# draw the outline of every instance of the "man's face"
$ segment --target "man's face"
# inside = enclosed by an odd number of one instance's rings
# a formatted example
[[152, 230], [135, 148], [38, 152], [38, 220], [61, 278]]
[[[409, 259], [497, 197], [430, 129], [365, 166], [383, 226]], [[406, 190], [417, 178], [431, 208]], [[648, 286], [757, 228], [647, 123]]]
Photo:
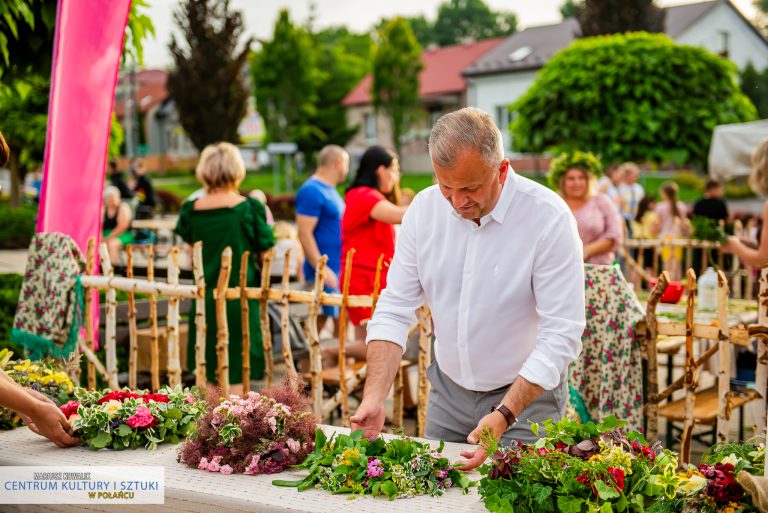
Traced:
[[722, 198], [723, 194], [723, 188], [720, 186], [716, 187], [714, 187], [709, 190], [709, 194], [710, 198], [714, 198], [718, 199]]
[[468, 150], [459, 154], [451, 169], [443, 168], [433, 161], [433, 165], [441, 192], [460, 216], [470, 220], [476, 220], [490, 213], [496, 205], [509, 169], [509, 162], [506, 158], [501, 162], [498, 168], [490, 167], [482, 160], [479, 151]]
[[337, 170], [339, 174], [339, 183], [343, 182], [347, 177], [349, 173], [349, 166], [350, 158], [348, 154], [344, 153], [341, 158], [336, 161]]

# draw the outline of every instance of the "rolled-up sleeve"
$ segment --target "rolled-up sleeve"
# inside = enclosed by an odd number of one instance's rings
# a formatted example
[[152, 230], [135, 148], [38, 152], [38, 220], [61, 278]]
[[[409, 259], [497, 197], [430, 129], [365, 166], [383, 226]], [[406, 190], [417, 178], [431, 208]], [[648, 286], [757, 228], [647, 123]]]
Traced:
[[536, 310], [539, 317], [539, 328], [535, 348], [525, 362], [520, 372], [523, 378], [548, 390], [557, 387], [569, 364], [577, 358], [581, 351], [581, 338], [585, 325], [585, 304], [583, 254], [582, 245], [573, 215], [565, 213], [551, 224], [537, 244], [532, 277], [532, 286], [536, 303]]
[[366, 343], [375, 340], [384, 340], [399, 344], [405, 352], [409, 328], [416, 322], [416, 309], [424, 303], [423, 289], [419, 279], [417, 268], [418, 212], [420, 203], [418, 195], [405, 214], [397, 239], [394, 256], [387, 277], [387, 286], [383, 291], [378, 301], [372, 319], [368, 322]]

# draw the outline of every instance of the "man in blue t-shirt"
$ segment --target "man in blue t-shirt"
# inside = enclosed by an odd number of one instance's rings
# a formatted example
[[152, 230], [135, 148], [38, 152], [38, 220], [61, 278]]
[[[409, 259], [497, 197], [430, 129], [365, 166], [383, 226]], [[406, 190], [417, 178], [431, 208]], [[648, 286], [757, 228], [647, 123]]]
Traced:
[[[342, 147], [334, 145], [327, 145], [318, 154], [318, 167], [315, 172], [299, 189], [295, 199], [298, 234], [305, 255], [304, 274], [307, 282], [312, 283], [315, 279], [315, 269], [322, 255], [328, 256], [324, 290], [328, 292], [338, 292], [341, 261], [341, 222], [344, 209], [344, 201], [335, 188], [346, 179], [349, 171], [349, 155]], [[323, 306], [322, 315], [318, 317], [318, 332], [322, 329], [329, 317], [338, 318], [338, 307]], [[336, 325], [334, 332], [338, 331]]]

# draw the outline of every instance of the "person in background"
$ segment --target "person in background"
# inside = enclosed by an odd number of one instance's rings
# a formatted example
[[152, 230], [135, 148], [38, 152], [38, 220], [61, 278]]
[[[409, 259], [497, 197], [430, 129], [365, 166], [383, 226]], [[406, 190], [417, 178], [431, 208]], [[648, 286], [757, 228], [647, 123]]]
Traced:
[[[231, 275], [228, 287], [234, 287], [239, 284], [241, 257], [246, 250], [250, 252], [252, 260], [247, 270], [246, 282], [248, 287], [259, 287], [259, 265], [263, 253], [275, 245], [271, 228], [267, 225], [264, 205], [258, 201], [241, 195], [238, 188], [245, 176], [245, 166], [239, 150], [232, 144], [224, 142], [207, 146], [202, 152], [196, 168], [196, 176], [205, 188], [205, 195], [182, 205], [175, 231], [189, 245], [202, 241], [204, 275], [206, 288], [206, 339], [205, 343], [207, 380], [211, 383], [217, 383], [217, 337], [216, 306], [212, 296], [219, 277], [222, 253], [228, 246], [232, 251]], [[229, 333], [229, 378], [231, 394], [241, 395], [242, 391], [242, 329], [240, 304], [235, 301], [226, 304]], [[253, 299], [249, 304], [250, 356], [251, 379], [260, 379], [264, 369], [264, 357], [259, 320], [259, 302]], [[188, 369], [196, 368], [196, 330], [191, 328], [188, 337]]]
[[632, 222], [637, 214], [639, 204], [645, 195], [644, 189], [637, 181], [640, 174], [640, 168], [633, 162], [625, 162], [618, 167], [618, 174], [623, 178], [623, 182], [619, 184], [618, 189], [620, 200], [620, 211], [626, 226], [628, 237], [633, 239]]
[[621, 197], [619, 193], [619, 187], [624, 182], [623, 171], [617, 166], [611, 166], [606, 172], [604, 176], [600, 177], [597, 183], [597, 192], [606, 195], [620, 212], [621, 207]]
[[283, 221], [277, 221], [273, 228], [276, 241], [274, 248], [274, 255], [271, 266], [270, 275], [275, 282], [280, 282], [283, 274], [286, 253], [289, 248], [291, 250], [290, 261], [290, 273], [291, 277], [300, 283], [304, 283], [303, 265], [304, 261], [304, 257], [297, 230], [290, 223]]
[[563, 153], [552, 161], [548, 177], [552, 187], [556, 188], [576, 219], [579, 235], [582, 241], [584, 263], [607, 265], [614, 263], [615, 253], [623, 240], [623, 229], [620, 215], [616, 207], [606, 195], [594, 192], [596, 176], [600, 171], [600, 162], [592, 153], [576, 151], [572, 153]]
[[718, 222], [722, 221], [726, 223], [729, 219], [728, 208], [726, 202], [722, 199], [724, 191], [722, 183], [715, 180], [708, 180], [705, 187], [704, 197], [695, 202], [693, 209], [693, 216], [701, 216], [712, 219]]
[[107, 245], [110, 258], [114, 266], [120, 259], [120, 251], [124, 246], [133, 242], [133, 234], [130, 228], [132, 217], [130, 206], [121, 200], [120, 190], [116, 187], [111, 185], [105, 188], [104, 195], [103, 210], [102, 233], [102, 239]]
[[275, 220], [272, 212], [268, 205], [267, 195], [260, 189], [254, 189], [249, 193], [249, 197], [258, 201], [262, 203], [265, 207], [266, 214], [267, 218], [267, 224], [271, 226], [275, 226]]
[[[762, 226], [756, 237], [758, 242], [757, 247], [752, 247], [735, 236], [730, 236], [725, 243], [721, 245], [721, 251], [738, 256], [747, 264], [760, 269], [768, 264], [768, 221], [768, 201], [763, 207]], [[749, 183], [753, 191], [760, 196], [768, 196], [768, 138], [756, 148], [752, 155], [752, 169], [749, 179]]]
[[154, 215], [154, 210], [157, 202], [151, 181], [147, 175], [146, 162], [142, 159], [137, 159], [133, 171], [133, 190], [138, 201], [136, 209], [136, 219], [151, 219]]
[[[687, 207], [683, 202], [678, 200], [678, 186], [675, 182], [667, 181], [660, 186], [662, 201], [656, 205], [655, 211], [659, 219], [659, 238], [663, 240], [673, 240], [687, 237], [691, 230], [690, 222], [687, 217]], [[662, 246], [661, 256], [666, 268], [669, 272], [671, 280], [679, 280], [682, 275], [682, 247]]]
[[117, 188], [120, 192], [121, 199], [126, 200], [131, 200], [134, 196], [134, 192], [129, 187], [125, 180], [123, 173], [118, 167], [117, 162], [113, 159], [108, 162], [109, 181], [111, 185]]
[[[327, 255], [328, 259], [325, 274], [324, 291], [328, 293], [339, 293], [339, 276], [341, 268], [341, 222], [345, 203], [335, 188], [346, 179], [349, 171], [349, 155], [342, 147], [334, 145], [327, 145], [318, 153], [318, 166], [315, 173], [298, 189], [295, 200], [298, 235], [305, 255], [304, 272], [307, 287], [313, 286], [315, 279], [315, 269], [322, 255]], [[318, 316], [317, 330], [321, 331], [328, 318], [334, 318], [334, 333], [338, 333], [338, 307], [323, 306], [322, 315]]]
[[[632, 222], [632, 228], [633, 238], [641, 240], [653, 240], [658, 238], [660, 231], [660, 224], [658, 216], [655, 211], [656, 204], [656, 200], [655, 196], [650, 195], [645, 197], [639, 202], [637, 213], [635, 218]], [[654, 253], [652, 248], [645, 248], [643, 251], [643, 260], [646, 266], [646, 270], [653, 269], [653, 255]]]

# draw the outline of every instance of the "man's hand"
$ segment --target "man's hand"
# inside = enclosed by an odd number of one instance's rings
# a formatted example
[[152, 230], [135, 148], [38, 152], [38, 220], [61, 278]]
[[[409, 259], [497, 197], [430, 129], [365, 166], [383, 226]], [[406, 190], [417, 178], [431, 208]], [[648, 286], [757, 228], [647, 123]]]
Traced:
[[339, 289], [339, 283], [338, 278], [334, 271], [327, 267], [326, 266], [325, 273], [325, 278], [324, 285], [329, 288], [335, 289]]
[[352, 430], [364, 430], [364, 436], [369, 439], [373, 439], [377, 437], [383, 428], [385, 416], [385, 412], [383, 404], [376, 404], [363, 400], [354, 415], [350, 417]]
[[72, 429], [63, 413], [55, 404], [39, 401], [29, 416], [31, 422], [36, 428], [34, 431], [55, 443], [58, 447], [63, 448], [79, 444], [79, 439], [73, 436]]
[[457, 466], [464, 471], [468, 471], [476, 468], [482, 464], [486, 458], [486, 450], [481, 443], [481, 438], [486, 429], [489, 430], [495, 440], [499, 440], [507, 427], [507, 423], [504, 415], [495, 411], [482, 418], [475, 429], [471, 432], [467, 438], [468, 443], [473, 444], [480, 444], [475, 451], [465, 451], [459, 454], [468, 460], [457, 462]]

